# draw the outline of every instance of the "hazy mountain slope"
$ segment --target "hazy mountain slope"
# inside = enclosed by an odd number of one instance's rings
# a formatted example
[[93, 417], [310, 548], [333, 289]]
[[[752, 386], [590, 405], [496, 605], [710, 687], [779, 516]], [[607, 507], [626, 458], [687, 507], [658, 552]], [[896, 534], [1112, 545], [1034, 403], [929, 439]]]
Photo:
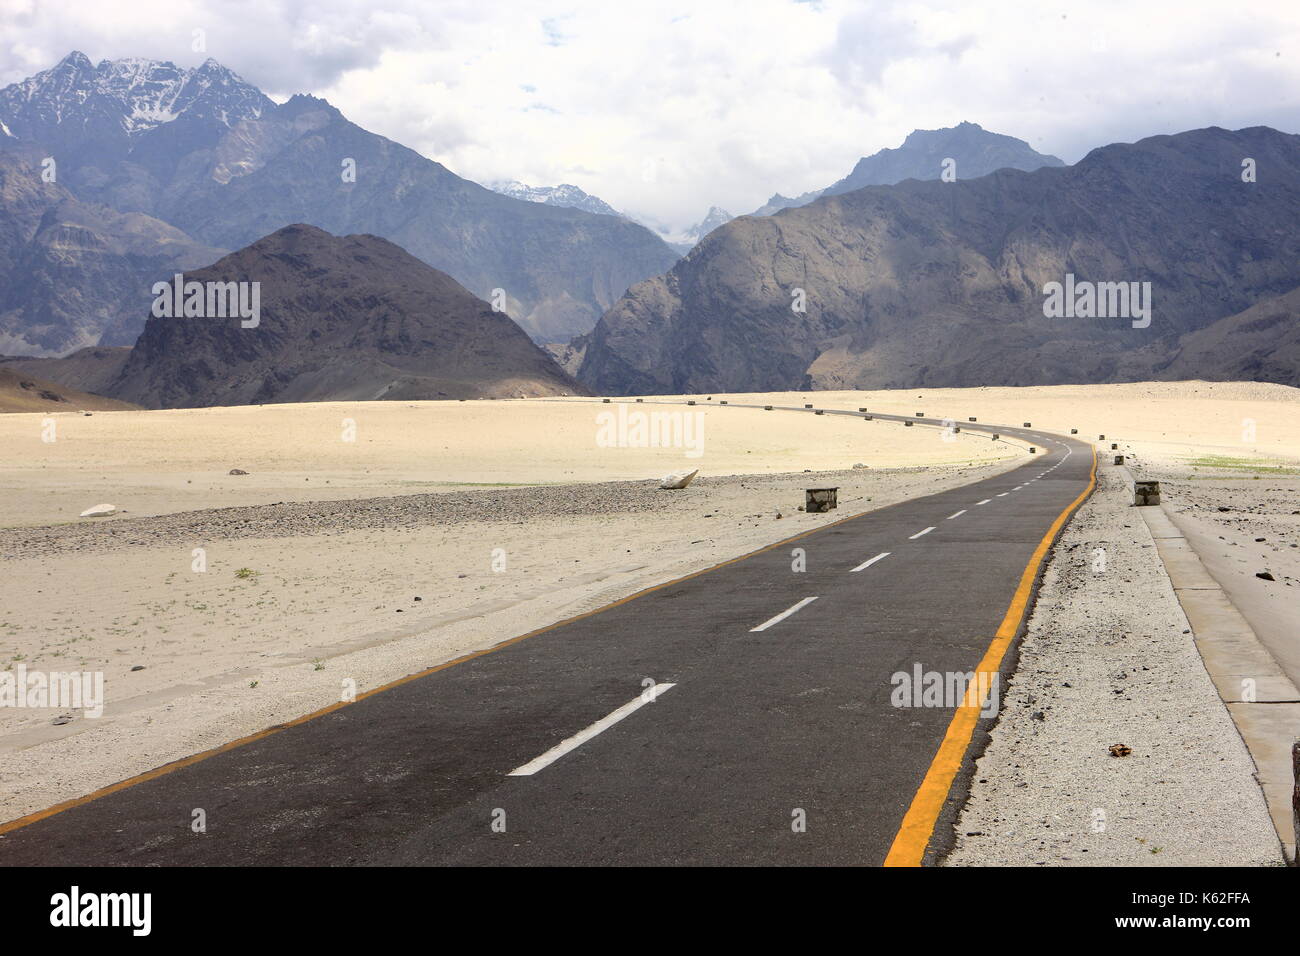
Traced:
[[373, 236], [336, 237], [309, 225], [292, 225], [185, 277], [189, 281], [260, 281], [259, 325], [245, 329], [238, 318], [151, 318], [108, 394], [149, 407], [192, 407], [270, 402], [487, 397], [573, 393], [581, 390], [508, 316], [495, 312], [448, 276], [428, 266], [387, 240]]
[[149, 289], [152, 281], [211, 261], [225, 251], [199, 243], [172, 226], [144, 214], [122, 213], [98, 204], [80, 202], [60, 184], [41, 181], [40, 156], [25, 148], [0, 149], [0, 352], [34, 355], [59, 355], [86, 345], [131, 343], [143, 326], [143, 316], [151, 299]]
[[[210, 182], [172, 212], [172, 219], [193, 234], [231, 245], [242, 244], [291, 222], [306, 221], [337, 234], [359, 232], [383, 236], [451, 275], [484, 299], [502, 289], [507, 310], [538, 341], [560, 340], [590, 328], [604, 309], [635, 281], [664, 271], [678, 257], [647, 229], [624, 219], [588, 214], [578, 210], [511, 199], [460, 178], [406, 148], [354, 126], [323, 101], [301, 96], [293, 98], [259, 126], [288, 124], [309, 130], [275, 153], [274, 160], [224, 186]], [[343, 182], [339, 173], [339, 155], [356, 160], [356, 183]]]
[[1281, 295], [1267, 298], [1245, 310], [1184, 336], [1173, 360], [1161, 371], [1160, 378], [1172, 380], [1196, 377], [1224, 381], [1265, 381], [1300, 387], [1300, 287]]
[[59, 384], [23, 374], [4, 365], [0, 365], [0, 413], [33, 412], [72, 412], [84, 410], [128, 410], [138, 407], [129, 403], [79, 391]]
[[[1179, 337], [1300, 284], [1300, 137], [1259, 127], [1233, 132], [1212, 128], [1097, 149], [1074, 167], [1009, 170], [954, 183], [909, 181], [831, 196], [768, 218], [741, 217], [713, 233], [667, 275], [634, 286], [581, 343], [585, 350], [579, 377], [597, 392], [678, 392], [850, 386], [877, 387], [1004, 385], [1123, 381], [1149, 377], [1177, 351]], [[1126, 319], [1047, 319], [1043, 313], [1044, 283], [1063, 281], [1068, 271], [1084, 281], [1151, 281], [1155, 313], [1150, 328], [1137, 329]], [[1262, 171], [1256, 184], [1241, 182], [1241, 160], [1254, 157]], [[792, 291], [806, 290], [807, 314], [791, 312]]]
[[60, 180], [79, 196], [154, 215], [215, 246], [236, 249], [290, 223], [310, 223], [337, 234], [365, 232], [388, 238], [486, 298], [501, 289], [509, 312], [539, 341], [557, 341], [590, 329], [600, 314], [633, 283], [668, 269], [678, 256], [653, 232], [629, 220], [505, 197], [461, 178], [417, 153], [354, 125], [323, 100], [298, 95], [280, 106], [213, 60], [190, 72], [168, 63], [134, 59], [93, 65], [75, 52], [51, 70], [0, 91], [0, 118], [20, 140], [47, 147], [58, 161]]
[[[131, 351], [129, 346], [113, 347], [89, 347], [78, 350], [64, 357], [35, 358], [23, 356], [0, 356], [0, 369], [7, 369], [22, 375], [37, 377], [70, 388], [78, 389], [95, 394], [103, 394], [119, 375]], [[143, 317], [138, 320], [143, 329]]]

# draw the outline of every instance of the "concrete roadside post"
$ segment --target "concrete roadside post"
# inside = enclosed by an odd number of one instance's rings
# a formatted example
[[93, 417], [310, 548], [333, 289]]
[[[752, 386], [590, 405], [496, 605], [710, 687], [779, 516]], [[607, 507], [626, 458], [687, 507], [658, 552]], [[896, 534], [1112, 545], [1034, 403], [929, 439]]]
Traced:
[[1160, 490], [1158, 481], [1150, 480], [1134, 480], [1134, 505], [1139, 506], [1151, 506], [1160, 504]]
[[810, 488], [805, 491], [806, 500], [805, 505], [806, 512], [813, 513], [826, 512], [837, 508], [837, 498], [838, 486], [829, 488]]

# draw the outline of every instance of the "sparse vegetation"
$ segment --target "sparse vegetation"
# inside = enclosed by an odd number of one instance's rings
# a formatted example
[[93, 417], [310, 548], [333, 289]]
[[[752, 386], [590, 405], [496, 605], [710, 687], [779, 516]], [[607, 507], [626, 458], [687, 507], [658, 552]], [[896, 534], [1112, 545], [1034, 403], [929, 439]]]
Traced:
[[1211, 455], [1208, 455], [1193, 459], [1189, 459], [1188, 463], [1195, 469], [1206, 468], [1228, 471], [1260, 473], [1271, 475], [1300, 475], [1300, 467], [1283, 463], [1276, 459], [1235, 457]]

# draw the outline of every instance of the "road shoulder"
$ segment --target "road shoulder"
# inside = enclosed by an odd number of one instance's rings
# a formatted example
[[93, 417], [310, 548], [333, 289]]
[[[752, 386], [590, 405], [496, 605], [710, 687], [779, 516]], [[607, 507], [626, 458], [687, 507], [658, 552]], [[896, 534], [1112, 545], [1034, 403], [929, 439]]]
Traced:
[[1099, 472], [1099, 489], [1079, 511], [1055, 547], [989, 745], [977, 762], [969, 798], [956, 823], [956, 843], [943, 865], [1061, 865], [1074, 866], [1281, 865], [1281, 850], [1249, 755], [1200, 658], [1190, 628], [1144, 521], [1130, 505], [1120, 480], [1109, 467]]

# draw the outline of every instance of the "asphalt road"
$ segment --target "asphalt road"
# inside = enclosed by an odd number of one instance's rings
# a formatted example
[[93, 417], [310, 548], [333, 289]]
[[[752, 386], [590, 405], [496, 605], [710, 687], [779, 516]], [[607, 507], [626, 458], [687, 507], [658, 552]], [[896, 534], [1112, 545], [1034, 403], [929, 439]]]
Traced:
[[[960, 422], [962, 429], [995, 431], [1037, 444], [1039, 453], [1003, 475], [845, 520], [826, 514], [827, 527], [372, 694], [355, 702], [14, 828], [0, 836], [0, 865], [138, 865], [881, 864], [954, 718], [952, 706], [896, 707], [891, 701], [896, 673], [974, 671], [1006, 617], [1033, 555], [1058, 518], [1089, 486], [1093, 456], [1089, 444], [1025, 429]], [[960, 774], [947, 803], [949, 813], [965, 791]], [[192, 831], [196, 809], [206, 816], [206, 833]], [[941, 818], [930, 852], [946, 840]], [[562, 754], [552, 749], [587, 730]], [[792, 570], [802, 548], [807, 571]]]

